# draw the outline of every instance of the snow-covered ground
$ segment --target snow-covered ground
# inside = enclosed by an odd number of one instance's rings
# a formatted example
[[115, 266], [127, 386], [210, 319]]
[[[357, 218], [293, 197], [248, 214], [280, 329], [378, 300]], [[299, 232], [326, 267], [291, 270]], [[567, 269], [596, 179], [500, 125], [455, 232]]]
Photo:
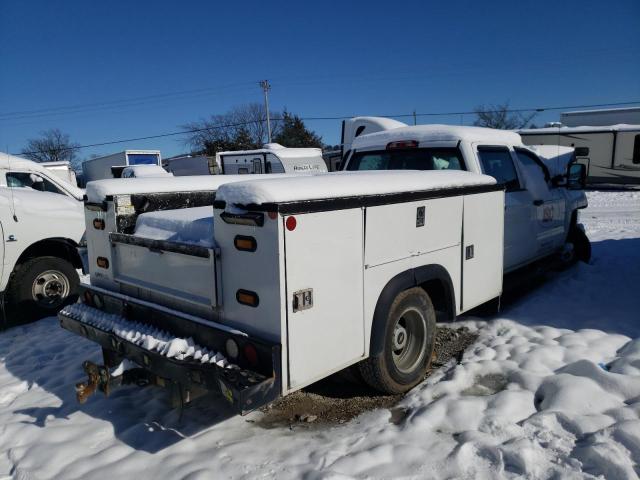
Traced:
[[230, 478], [493, 478], [637, 478], [640, 473], [640, 192], [590, 192], [590, 207], [580, 216], [594, 244], [592, 264], [573, 267], [506, 308], [498, 317], [487, 319], [466, 318], [460, 322], [478, 331], [479, 339], [465, 354], [460, 364], [445, 366], [400, 402], [408, 416], [396, 425], [388, 410], [371, 411], [343, 425], [264, 429], [254, 422], [262, 413], [233, 417], [222, 400], [213, 399], [197, 402], [182, 413], [167, 410], [164, 396], [156, 389], [123, 388], [108, 399], [97, 396], [81, 407], [75, 402], [73, 385], [81, 376], [80, 362], [87, 358], [100, 359], [96, 346], [59, 328], [54, 318], [0, 333], [0, 479], [182, 478], [189, 479]]

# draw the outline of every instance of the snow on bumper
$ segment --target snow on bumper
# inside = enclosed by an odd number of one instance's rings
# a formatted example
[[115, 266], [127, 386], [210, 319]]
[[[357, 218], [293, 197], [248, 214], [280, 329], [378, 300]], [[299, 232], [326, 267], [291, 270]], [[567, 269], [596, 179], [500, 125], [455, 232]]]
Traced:
[[[187, 387], [195, 386], [209, 390], [220, 391], [226, 400], [230, 402], [238, 413], [245, 414], [274, 400], [281, 394], [280, 345], [257, 344], [257, 348], [269, 352], [272, 360], [267, 367], [271, 369], [271, 376], [267, 375], [264, 367], [255, 369], [230, 363], [220, 352], [220, 348], [204, 347], [192, 338], [173, 335], [168, 331], [141, 321], [135, 321], [118, 314], [104, 311], [85, 304], [74, 304], [64, 308], [58, 315], [61, 327], [99, 344], [104, 350], [115, 353], [120, 359], [128, 359], [159, 378]], [[218, 345], [224, 344], [225, 339], [233, 338], [231, 334], [209, 326], [200, 326], [200, 336], [215, 340]], [[154, 318], [154, 310], [148, 312], [149, 318]], [[176, 318], [180, 323], [185, 320]]]

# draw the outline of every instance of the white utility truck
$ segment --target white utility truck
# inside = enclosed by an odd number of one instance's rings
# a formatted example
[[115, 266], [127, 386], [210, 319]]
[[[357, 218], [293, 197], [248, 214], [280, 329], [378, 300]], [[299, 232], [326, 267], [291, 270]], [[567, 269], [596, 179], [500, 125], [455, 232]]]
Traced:
[[[583, 192], [569, 190], [582, 186], [584, 166], [573, 166], [574, 155], [542, 159], [523, 146], [517, 134], [480, 129], [401, 127], [355, 139], [347, 158], [346, 169], [395, 171], [352, 171], [293, 177], [271, 176], [220, 176], [199, 178], [217, 180], [213, 209], [198, 204], [196, 194], [183, 190], [190, 182], [178, 176], [170, 193], [165, 179], [138, 179], [90, 183], [85, 206], [91, 285], [83, 285], [82, 303], [68, 306], [58, 314], [63, 327], [101, 345], [105, 365], [84, 362], [88, 380], [76, 387], [81, 402], [97, 389], [106, 393], [118, 385], [130, 383], [174, 386], [185, 401], [204, 390], [218, 390], [242, 414], [356, 363], [366, 382], [384, 392], [404, 392], [420, 382], [429, 366], [434, 346], [436, 316], [445, 321], [500, 296], [507, 260], [511, 270], [546, 256], [560, 254], [567, 261], [576, 257], [576, 209], [587, 205]], [[514, 166], [522, 150], [530, 161]]]
[[83, 181], [85, 185], [91, 181], [114, 178], [118, 178], [125, 167], [137, 165], [156, 165], [161, 167], [161, 155], [159, 150], [127, 150], [118, 153], [90, 159], [83, 162]]
[[327, 167], [322, 156], [322, 150], [318, 148], [288, 148], [276, 143], [264, 144], [262, 149], [238, 151], [217, 152], [216, 157], [216, 163], [218, 167], [218, 171], [225, 175], [232, 174], [312, 173], [327, 172]]
[[526, 145], [555, 145], [575, 148], [579, 163], [585, 164], [587, 171], [587, 183], [592, 184], [635, 185], [640, 184], [640, 125], [626, 125], [622, 124], [608, 126], [554, 127], [522, 130], [518, 131]]
[[559, 256], [566, 261], [572, 261], [575, 257], [588, 262], [591, 250], [589, 241], [578, 223], [578, 210], [587, 206], [587, 198], [582, 190], [586, 173], [584, 165], [577, 163], [573, 148], [556, 147], [556, 152], [547, 147], [527, 147], [516, 132], [475, 127], [440, 125], [426, 125], [410, 126], [390, 119], [374, 117], [358, 117], [343, 122], [343, 141], [345, 145], [343, 169], [347, 171], [392, 170], [462, 170], [489, 175], [505, 186], [505, 237], [504, 270], [508, 273], [547, 257]]
[[84, 225], [83, 191], [70, 183], [63, 180], [48, 169], [35, 162], [0, 152], [0, 233], [2, 237], [0, 244], [0, 291], [1, 301], [19, 308], [21, 318], [54, 314], [62, 305], [76, 299], [79, 280], [77, 269], [82, 268], [82, 260], [76, 248], [83, 243]]

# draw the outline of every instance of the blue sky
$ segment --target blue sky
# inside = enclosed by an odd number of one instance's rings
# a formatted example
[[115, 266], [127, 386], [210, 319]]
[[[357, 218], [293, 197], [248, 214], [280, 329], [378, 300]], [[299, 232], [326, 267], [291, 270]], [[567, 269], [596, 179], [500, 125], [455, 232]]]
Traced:
[[[307, 2], [121, 1], [60, 1], [0, 0], [0, 150], [20, 151], [27, 140], [46, 128], [59, 127], [81, 145], [176, 131], [179, 126], [244, 103], [263, 100], [257, 81], [268, 78], [272, 85], [270, 100], [273, 109], [285, 108], [304, 117], [427, 112], [468, 111], [481, 104], [509, 101], [513, 107], [591, 104], [640, 100], [640, 1], [522, 1], [370, 2], [330, 1]], [[81, 150], [80, 157], [132, 148], [160, 148], [166, 157], [186, 150], [179, 136]], [[339, 120], [307, 122], [328, 143], [339, 143]], [[419, 123], [472, 123], [473, 115], [419, 119]], [[544, 112], [535, 122], [557, 120], [560, 112]], [[12, 113], [48, 109], [46, 114]], [[80, 105], [75, 111], [56, 109]]]

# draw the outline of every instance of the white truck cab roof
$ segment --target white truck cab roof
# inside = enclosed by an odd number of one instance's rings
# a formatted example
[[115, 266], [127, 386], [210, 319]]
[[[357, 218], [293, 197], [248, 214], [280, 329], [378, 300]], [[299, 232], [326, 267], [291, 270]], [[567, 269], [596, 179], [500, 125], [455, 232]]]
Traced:
[[[63, 189], [71, 196], [81, 201], [85, 192], [76, 186], [64, 180], [36, 162], [16, 156], [5, 153], [0, 153], [0, 171], [26, 171], [41, 174]], [[0, 186], [7, 186], [5, 177], [1, 174], [0, 179]]]
[[519, 134], [512, 131], [492, 129], [480, 127], [431, 124], [430, 125], [400, 126], [386, 130], [360, 136], [354, 139], [351, 148], [355, 150], [378, 148], [391, 142], [402, 141], [434, 142], [445, 141], [456, 142], [460, 141], [477, 142], [496, 144], [523, 145]]

